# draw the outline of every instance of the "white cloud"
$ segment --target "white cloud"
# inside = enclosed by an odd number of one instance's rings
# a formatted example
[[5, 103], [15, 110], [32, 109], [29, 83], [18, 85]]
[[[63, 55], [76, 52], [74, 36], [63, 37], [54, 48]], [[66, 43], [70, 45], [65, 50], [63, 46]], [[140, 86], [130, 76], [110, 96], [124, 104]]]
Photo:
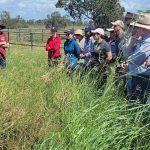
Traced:
[[150, 5], [149, 0], [141, 0], [143, 1], [139, 0], [133, 0], [135, 1], [127, 0], [120, 0], [122, 6], [124, 6], [126, 11], [137, 12], [139, 10], [146, 10], [150, 9]]
[[[19, 15], [26, 19], [41, 19], [46, 18], [47, 14], [49, 14], [55, 11], [60, 11], [62, 15], [67, 13], [62, 9], [59, 9], [55, 8], [55, 4], [57, 3], [57, 0], [0, 0], [1, 10], [1, 11], [6, 10], [4, 11], [9, 11], [12, 16], [14, 17], [18, 15]], [[138, 10], [143, 10], [150, 9], [150, 5], [149, 0], [133, 0], [135, 1], [127, 0], [120, 0], [121, 4], [121, 5], [125, 7], [126, 11], [130, 11], [135, 12]]]

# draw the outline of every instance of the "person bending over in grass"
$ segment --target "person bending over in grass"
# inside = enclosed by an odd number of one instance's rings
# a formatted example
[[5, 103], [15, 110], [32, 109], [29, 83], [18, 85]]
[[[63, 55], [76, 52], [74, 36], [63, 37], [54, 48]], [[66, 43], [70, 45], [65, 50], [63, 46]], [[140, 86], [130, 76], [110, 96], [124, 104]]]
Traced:
[[0, 68], [5, 68], [6, 66], [6, 48], [9, 48], [9, 44], [8, 40], [7, 35], [3, 32], [2, 31], [5, 27], [2, 22], [1, 20], [0, 22]]
[[48, 63], [49, 67], [56, 66], [58, 65], [60, 61], [60, 55], [61, 57], [60, 52], [61, 39], [59, 35], [57, 35], [57, 29], [56, 27], [52, 27], [51, 29], [51, 33], [53, 35], [47, 40], [46, 47], [46, 51], [48, 51]]

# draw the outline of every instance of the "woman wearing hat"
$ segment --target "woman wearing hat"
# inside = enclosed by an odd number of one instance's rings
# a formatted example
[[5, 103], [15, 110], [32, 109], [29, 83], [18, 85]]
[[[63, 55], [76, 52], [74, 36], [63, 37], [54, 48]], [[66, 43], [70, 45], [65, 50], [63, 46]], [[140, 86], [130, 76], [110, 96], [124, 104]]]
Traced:
[[5, 27], [1, 21], [0, 22], [0, 68], [5, 68], [6, 66], [6, 48], [9, 48], [9, 44], [8, 40], [7, 35], [3, 32], [2, 31]]
[[69, 70], [71, 72], [76, 69], [77, 65], [77, 62], [80, 55], [80, 47], [78, 43], [78, 41], [77, 43], [74, 37], [74, 31], [72, 28], [70, 31], [69, 29], [66, 33], [65, 31], [66, 35], [66, 40], [64, 44], [64, 52], [67, 59], [65, 60], [67, 61], [66, 66]]
[[101, 65], [109, 62], [110, 62], [110, 61], [112, 58], [112, 54], [111, 49], [109, 45], [103, 38], [104, 34], [104, 30], [101, 28], [97, 28], [96, 30], [92, 30], [93, 35], [94, 37], [94, 41], [95, 39], [93, 50], [91, 52], [91, 58], [90, 62], [91, 60], [90, 66], [91, 64], [93, 68], [95, 64], [96, 66], [99, 62]]
[[84, 59], [82, 59], [81, 55], [82, 56], [84, 52], [85, 40], [83, 31], [81, 29], [77, 29], [76, 31], [75, 29], [75, 38], [78, 43], [80, 47], [80, 53], [81, 51], [80, 57], [81, 59], [77, 62], [81, 65], [79, 66], [82, 66], [84, 62]]
[[51, 30], [51, 32], [52, 36], [47, 40], [46, 47], [46, 51], [48, 51], [48, 65], [51, 66], [55, 66], [59, 64], [60, 60], [60, 51], [61, 39], [59, 35], [57, 35], [57, 29], [56, 27], [52, 27]]
[[91, 52], [91, 56], [90, 60], [88, 64], [89, 68], [95, 68], [95, 67], [97, 68], [95, 73], [94, 74], [94, 78], [96, 77], [98, 81], [98, 87], [101, 87], [105, 82], [107, 78], [108, 67], [108, 63], [110, 62], [112, 58], [112, 54], [111, 49], [109, 45], [104, 39], [104, 30], [101, 28], [97, 28], [96, 30], [92, 30], [92, 31], [94, 38], [95, 42], [94, 43], [94, 47], [92, 51]]

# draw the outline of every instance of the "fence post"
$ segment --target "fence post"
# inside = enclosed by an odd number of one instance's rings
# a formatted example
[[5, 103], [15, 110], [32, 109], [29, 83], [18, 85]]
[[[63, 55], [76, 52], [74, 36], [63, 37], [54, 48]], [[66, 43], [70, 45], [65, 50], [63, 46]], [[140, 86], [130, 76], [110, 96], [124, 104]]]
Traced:
[[42, 31], [42, 43], [44, 38], [43, 35], [44, 37], [43, 32], [43, 28]]
[[18, 33], [19, 31], [18, 37], [19, 42], [20, 40], [21, 35], [20, 31], [20, 27], [19, 29]]
[[9, 39], [10, 41], [10, 32], [9, 27], [7, 33], [8, 31], [8, 40], [10, 43]]
[[32, 50], [33, 48], [33, 34], [34, 33], [30, 32], [30, 40], [31, 46], [30, 44]]

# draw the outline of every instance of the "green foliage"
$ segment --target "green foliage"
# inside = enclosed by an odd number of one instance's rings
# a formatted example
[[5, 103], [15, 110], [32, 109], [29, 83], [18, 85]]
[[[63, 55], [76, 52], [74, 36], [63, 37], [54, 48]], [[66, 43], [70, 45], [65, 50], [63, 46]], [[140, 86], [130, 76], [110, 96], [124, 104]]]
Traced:
[[45, 23], [46, 24], [46, 28], [51, 28], [49, 27], [55, 26], [59, 28], [65, 28], [67, 26], [71, 25], [72, 23], [68, 17], [66, 16], [61, 16], [61, 14], [60, 13], [56, 11], [57, 12], [53, 12], [51, 15], [47, 15], [47, 19]]
[[83, 15], [84, 16], [94, 21], [95, 25], [98, 26], [104, 27], [108, 26], [110, 22], [118, 19], [122, 19], [123, 15], [124, 10], [125, 11], [123, 7], [121, 7], [119, 0], [83, 0], [58, 0], [56, 7], [60, 8], [64, 8], [70, 15], [72, 17], [75, 19], [77, 18], [82, 19]]
[[47, 63], [47, 55], [42, 49], [36, 48], [32, 50], [30, 48], [18, 46], [11, 46], [11, 50], [8, 50], [7, 67], [5, 70], [0, 70], [0, 90], [0, 148], [3, 149], [34, 150], [46, 150], [50, 149], [59, 150], [129, 150], [133, 149], [136, 150], [150, 150], [150, 124], [149, 120], [150, 114], [148, 105], [132, 104], [128, 104], [122, 95], [121, 86], [120, 83], [117, 88], [115, 85], [115, 69], [112, 69], [110, 76], [104, 89], [95, 90], [95, 81], [89, 79], [88, 75], [82, 78], [77, 74], [75, 74], [71, 77], [66, 74], [62, 64], [57, 68], [48, 68]]
[[28, 26], [28, 25], [24, 19], [19, 16], [19, 15], [14, 18], [11, 17], [10, 13], [6, 11], [2, 11], [0, 15], [0, 19], [3, 21], [7, 28], [13, 29], [16, 28], [27, 28]]

